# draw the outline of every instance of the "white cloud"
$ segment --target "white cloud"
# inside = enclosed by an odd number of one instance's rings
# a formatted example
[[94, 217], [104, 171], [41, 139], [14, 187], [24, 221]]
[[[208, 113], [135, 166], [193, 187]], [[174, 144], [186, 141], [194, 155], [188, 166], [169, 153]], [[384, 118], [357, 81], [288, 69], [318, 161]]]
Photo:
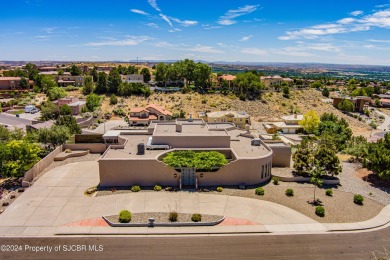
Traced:
[[249, 14], [257, 10], [259, 6], [260, 5], [245, 5], [244, 7], [240, 7], [237, 9], [232, 9], [227, 11], [224, 15], [220, 17], [218, 23], [222, 25], [231, 25], [236, 23], [237, 22], [232, 19], [248, 14]]
[[178, 32], [182, 30], [178, 28], [174, 28], [170, 30], [167, 31], [173, 33], [174, 32]]
[[264, 56], [268, 54], [269, 53], [265, 50], [257, 48], [243, 48], [242, 50], [241, 48], [241, 53], [257, 55]]
[[197, 52], [212, 53], [224, 53], [224, 51], [213, 48], [215, 47], [209, 46], [208, 46], [197, 44], [197, 45], [191, 48], [189, 48], [185, 49], [185, 50]]
[[222, 28], [222, 26], [209, 26], [211, 27], [206, 27], [204, 28], [205, 30], [216, 29]]
[[91, 42], [83, 44], [85, 46], [91, 46], [95, 47], [102, 46], [135, 46], [148, 40], [151, 40], [152, 38], [148, 36], [129, 36], [129, 37], [123, 40], [114, 40], [98, 42]]
[[158, 6], [156, 0], [148, 0], [149, 5], [151, 6], [157, 11], [161, 12], [161, 10]]
[[156, 47], [167, 48], [171, 48], [176, 46], [176, 45], [169, 43], [165, 41], [161, 41], [163, 42], [159, 42], [153, 45]]
[[134, 13], [148, 16], [150, 14], [148, 13], [147, 13], [141, 10], [137, 9], [131, 9], [130, 11]]
[[390, 8], [385, 10], [377, 11], [369, 15], [364, 16], [360, 18], [353, 18], [349, 17], [343, 18], [333, 23], [329, 23], [316, 25], [294, 31], [287, 31], [284, 36], [277, 37], [282, 40], [290, 40], [302, 38], [311, 39], [315, 39], [321, 36], [339, 34], [352, 32], [365, 31], [372, 29], [373, 27], [386, 28], [390, 28]]
[[173, 25], [169, 18], [165, 15], [163, 14], [159, 14], [160, 17], [164, 20], [172, 27], [173, 27]]
[[390, 40], [384, 40], [374, 39], [370, 39], [366, 41], [372, 42], [385, 43], [390, 43]]
[[243, 41], [242, 42], [250, 40], [253, 36], [254, 35], [250, 35], [242, 37], [239, 41]]
[[172, 17], [168, 17], [171, 18], [169, 19], [175, 22], [180, 24], [180, 25], [185, 27], [192, 26], [198, 24], [198, 21], [194, 21], [186, 20], [183, 21], [177, 18]]
[[149, 22], [151, 23], [147, 23], [144, 25], [155, 28], [159, 28], [159, 26], [155, 23]]
[[353, 16], [358, 16], [364, 13], [362, 12], [364, 11], [358, 10], [354, 11], [349, 14]]

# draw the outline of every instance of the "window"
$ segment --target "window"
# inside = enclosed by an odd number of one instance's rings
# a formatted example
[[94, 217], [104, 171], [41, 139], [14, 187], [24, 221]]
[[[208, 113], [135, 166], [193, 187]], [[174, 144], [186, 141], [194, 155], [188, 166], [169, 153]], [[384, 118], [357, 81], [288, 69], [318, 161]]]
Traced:
[[264, 178], [264, 165], [262, 165], [262, 172], [261, 170], [262, 174], [262, 178]]

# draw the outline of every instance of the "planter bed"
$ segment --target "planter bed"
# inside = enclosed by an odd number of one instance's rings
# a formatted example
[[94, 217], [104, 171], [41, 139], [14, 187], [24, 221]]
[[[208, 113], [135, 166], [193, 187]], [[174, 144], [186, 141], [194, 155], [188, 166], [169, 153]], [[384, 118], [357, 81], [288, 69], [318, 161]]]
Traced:
[[79, 157], [84, 156], [88, 154], [89, 154], [89, 150], [85, 150], [87, 151], [73, 151], [70, 153], [62, 152], [55, 157], [54, 160], [55, 161], [62, 161], [72, 157]]
[[128, 223], [120, 223], [118, 215], [103, 216], [103, 218], [110, 226], [115, 227], [145, 227], [150, 226], [149, 222], [149, 218], [155, 218], [154, 226], [177, 226], [175, 227], [184, 226], [212, 226], [216, 225], [220, 223], [224, 220], [224, 216], [208, 215], [202, 215], [202, 220], [199, 222], [195, 222], [191, 221], [192, 214], [186, 213], [178, 213], [178, 217], [176, 222], [171, 222], [168, 220], [169, 212], [150, 212], [145, 213], [132, 213], [132, 220]]

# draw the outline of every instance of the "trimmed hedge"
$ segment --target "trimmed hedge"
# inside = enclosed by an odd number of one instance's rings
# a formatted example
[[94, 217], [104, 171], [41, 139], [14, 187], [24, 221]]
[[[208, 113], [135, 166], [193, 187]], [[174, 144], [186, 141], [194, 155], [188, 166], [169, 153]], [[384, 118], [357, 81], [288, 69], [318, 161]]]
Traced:
[[119, 217], [119, 222], [122, 223], [129, 223], [131, 220], [131, 216], [132, 218], [131, 212], [127, 210], [122, 210], [121, 212], [120, 210]]
[[255, 193], [256, 195], [260, 195], [261, 196], [265, 194], [263, 193], [265, 193], [263, 188], [261, 187], [259, 187], [255, 189]]
[[315, 209], [315, 214], [320, 217], [324, 217], [325, 215], [325, 208], [322, 206], [317, 206]]
[[195, 222], [200, 222], [201, 220], [202, 219], [200, 214], [196, 213], [197, 214], [193, 214], [191, 218], [192, 221]]

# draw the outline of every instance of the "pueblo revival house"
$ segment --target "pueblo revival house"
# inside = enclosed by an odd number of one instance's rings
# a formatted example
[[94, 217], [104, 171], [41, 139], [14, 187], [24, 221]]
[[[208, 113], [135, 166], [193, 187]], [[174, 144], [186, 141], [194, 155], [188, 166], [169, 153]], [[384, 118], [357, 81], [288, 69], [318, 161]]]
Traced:
[[[190, 187], [197, 188], [201, 186], [230, 185], [253, 185], [268, 181], [271, 177], [271, 169], [273, 165], [281, 167], [290, 166], [291, 148], [283, 143], [267, 144], [248, 130], [239, 129], [232, 123], [206, 123], [201, 119], [194, 119], [190, 118], [166, 122], [158, 121], [152, 121], [146, 129], [130, 130], [121, 129], [108, 131], [103, 137], [106, 144], [111, 144], [99, 160], [100, 186], [106, 187], [139, 185], [148, 186], [161, 185], [175, 187]], [[200, 170], [195, 168], [176, 168], [169, 166], [162, 161], [168, 153], [176, 151], [215, 151], [224, 155], [228, 163], [211, 171]], [[147, 106], [132, 113], [145, 113], [144, 117], [148, 118], [158, 109], [149, 110]]]

